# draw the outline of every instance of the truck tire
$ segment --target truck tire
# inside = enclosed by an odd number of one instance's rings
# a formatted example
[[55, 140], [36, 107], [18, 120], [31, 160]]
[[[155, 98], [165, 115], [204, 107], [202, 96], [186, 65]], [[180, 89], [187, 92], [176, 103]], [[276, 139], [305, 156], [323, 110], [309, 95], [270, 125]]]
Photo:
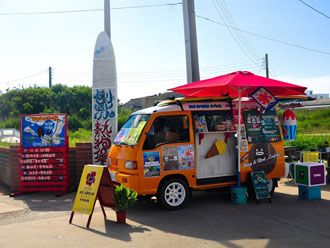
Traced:
[[277, 179], [275, 178], [273, 179], [267, 179], [269, 190], [270, 195], [272, 196], [275, 190], [276, 181]]
[[186, 182], [183, 179], [179, 178], [170, 178], [168, 179], [167, 179], [160, 185], [157, 196], [158, 201], [163, 208], [170, 210], [175, 210], [180, 209], [186, 204], [189, 197], [189, 189]]

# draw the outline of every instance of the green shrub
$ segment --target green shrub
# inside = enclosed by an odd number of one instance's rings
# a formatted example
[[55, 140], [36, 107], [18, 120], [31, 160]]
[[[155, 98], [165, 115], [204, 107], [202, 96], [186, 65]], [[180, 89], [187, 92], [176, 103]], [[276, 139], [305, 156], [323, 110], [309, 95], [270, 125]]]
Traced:
[[288, 142], [285, 142], [285, 146], [293, 146], [297, 148], [299, 150], [308, 150], [317, 149], [315, 150], [322, 148], [327, 147], [330, 142], [330, 135], [314, 135], [302, 134], [298, 134], [296, 140]]
[[122, 185], [120, 185], [116, 187], [114, 195], [116, 208], [117, 211], [126, 211], [137, 199], [137, 192], [124, 186]]
[[0, 121], [0, 128], [16, 128], [18, 131], [20, 128], [20, 118], [18, 117], [13, 117], [6, 119], [7, 120]]
[[128, 119], [132, 112], [132, 110], [127, 108], [119, 108], [118, 119], [118, 130], [122, 129], [121, 128], [125, 123]]

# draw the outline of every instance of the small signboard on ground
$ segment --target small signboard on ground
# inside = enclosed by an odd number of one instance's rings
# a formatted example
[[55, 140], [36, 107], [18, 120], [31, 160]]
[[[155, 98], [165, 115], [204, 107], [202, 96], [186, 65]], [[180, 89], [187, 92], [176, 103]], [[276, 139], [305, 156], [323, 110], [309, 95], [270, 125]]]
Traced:
[[76, 196], [73, 206], [71, 216], [69, 222], [71, 224], [75, 212], [89, 215], [87, 225], [88, 229], [90, 224], [96, 201], [98, 199], [105, 219], [106, 217], [104, 207], [115, 208], [114, 197], [114, 186], [110, 176], [109, 172], [106, 167], [98, 165], [85, 165], [82, 174]]
[[256, 199], [259, 203], [259, 200], [264, 199], [269, 199], [270, 202], [271, 200], [271, 198], [268, 185], [267, 179], [266, 179], [264, 171], [259, 171], [255, 172], [251, 172], [251, 177], [254, 190]]

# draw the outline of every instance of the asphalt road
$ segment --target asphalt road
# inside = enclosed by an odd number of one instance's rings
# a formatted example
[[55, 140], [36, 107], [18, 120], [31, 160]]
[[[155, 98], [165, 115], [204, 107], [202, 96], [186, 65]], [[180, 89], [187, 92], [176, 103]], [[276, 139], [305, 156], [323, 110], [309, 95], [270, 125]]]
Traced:
[[193, 198], [185, 209], [177, 211], [165, 211], [158, 207], [156, 203], [147, 204], [139, 202], [129, 209], [127, 225], [120, 225], [115, 223], [115, 214], [111, 209], [107, 209], [108, 217], [105, 221], [99, 207], [97, 207], [89, 229], [84, 228], [87, 222], [87, 216], [75, 214], [72, 226], [68, 222], [72, 205], [73, 193], [60, 197], [56, 197], [48, 193], [38, 193], [19, 196], [13, 199], [5, 195], [0, 196], [0, 234], [0, 248], [31, 247], [35, 248], [70, 247], [153, 247], [161, 248], [178, 247], [228, 247], [232, 248], [245, 247], [330, 247], [330, 185], [322, 187], [322, 200], [305, 201], [299, 200], [297, 187], [292, 183], [284, 179], [275, 193], [271, 203], [265, 201], [258, 205], [255, 201], [250, 201], [244, 205], [236, 205], [231, 203], [227, 194], [216, 192], [198, 192], [193, 194]]

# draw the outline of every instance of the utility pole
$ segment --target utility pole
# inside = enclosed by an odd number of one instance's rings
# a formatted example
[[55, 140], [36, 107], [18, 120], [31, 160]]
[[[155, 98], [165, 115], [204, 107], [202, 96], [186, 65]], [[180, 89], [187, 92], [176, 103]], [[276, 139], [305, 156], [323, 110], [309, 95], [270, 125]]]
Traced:
[[52, 67], [50, 67], [48, 68], [49, 76], [49, 88], [53, 87], [52, 86]]
[[186, 61], [187, 79], [187, 83], [201, 80], [200, 79], [199, 70], [198, 53], [196, 27], [195, 13], [194, 0], [182, 0], [183, 12], [184, 25], [185, 41]]
[[266, 77], [269, 78], [269, 71], [268, 58], [268, 54], [265, 54], [265, 63]]
[[110, 39], [111, 41], [111, 32], [110, 15], [110, 0], [104, 0], [104, 31], [106, 32]]

